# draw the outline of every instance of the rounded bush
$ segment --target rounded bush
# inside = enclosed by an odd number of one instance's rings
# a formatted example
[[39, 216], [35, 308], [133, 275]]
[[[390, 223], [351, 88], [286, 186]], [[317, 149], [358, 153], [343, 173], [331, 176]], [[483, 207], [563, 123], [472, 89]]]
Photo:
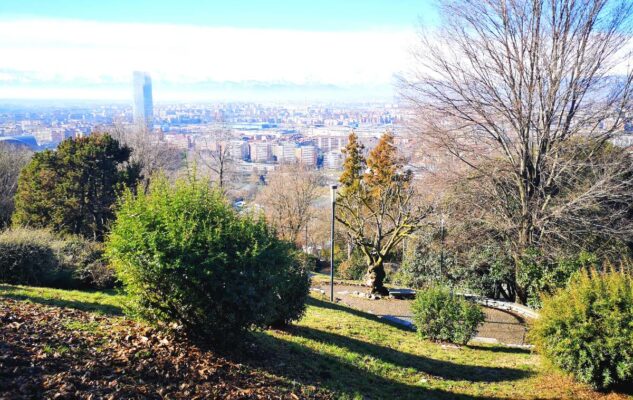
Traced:
[[12, 284], [43, 286], [66, 289], [101, 289], [114, 287], [114, 277], [113, 270], [102, 259], [103, 251], [101, 244], [93, 242], [77, 236], [60, 236], [48, 230], [39, 229], [16, 228], [0, 233], [0, 282]]
[[413, 319], [419, 335], [423, 338], [438, 341], [443, 341], [465, 345], [476, 333], [478, 327], [484, 320], [484, 314], [479, 306], [453, 294], [448, 287], [436, 285], [417, 293], [415, 300], [412, 305]]
[[152, 321], [161, 321], [179, 324], [191, 335], [217, 342], [230, 341], [248, 328], [268, 326], [279, 321], [286, 322], [302, 315], [307, 288], [307, 275], [300, 267], [291, 245], [278, 239], [261, 218], [257, 219], [249, 215], [238, 215], [228, 203], [220, 192], [194, 180], [180, 180], [173, 186], [164, 178], [154, 178], [147, 193], [134, 194], [129, 191], [123, 196], [116, 219], [106, 243], [106, 252], [129, 295], [128, 311]]
[[61, 272], [61, 267], [58, 255], [62, 244], [50, 231], [42, 230], [14, 229], [0, 233], [0, 282], [10, 284], [33, 285], [49, 285], [56, 280]]
[[572, 375], [578, 380], [599, 389], [604, 389], [617, 384], [633, 384], [633, 282], [631, 276], [624, 273], [614, 272], [598, 273], [594, 271], [583, 271], [572, 278], [567, 288], [559, 291], [554, 295], [544, 298], [540, 318], [536, 320], [531, 332], [532, 339], [539, 351], [556, 366]]
[[106, 261], [104, 255], [104, 247], [102, 243], [91, 241], [79, 236], [65, 236], [60, 253], [61, 263], [72, 271], [72, 277], [73, 283], [70, 285], [77, 288], [92, 289], [110, 289], [116, 286], [116, 275], [113, 268]]

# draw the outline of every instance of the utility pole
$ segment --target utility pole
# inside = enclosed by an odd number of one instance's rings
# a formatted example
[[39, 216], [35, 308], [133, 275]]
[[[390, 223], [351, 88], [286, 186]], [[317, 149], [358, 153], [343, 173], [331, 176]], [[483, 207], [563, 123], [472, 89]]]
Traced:
[[443, 277], [444, 261], [444, 240], [445, 234], [444, 221], [444, 217], [442, 213], [440, 224], [441, 222], [440, 229], [441, 250], [440, 255], [440, 264], [439, 277], [440, 281], [441, 281]]
[[330, 243], [331, 247], [330, 256], [330, 299], [332, 303], [334, 300], [334, 240], [335, 218], [335, 213], [336, 193], [337, 185], [332, 183], [331, 188], [331, 211], [332, 209], [331, 218], [331, 237]]

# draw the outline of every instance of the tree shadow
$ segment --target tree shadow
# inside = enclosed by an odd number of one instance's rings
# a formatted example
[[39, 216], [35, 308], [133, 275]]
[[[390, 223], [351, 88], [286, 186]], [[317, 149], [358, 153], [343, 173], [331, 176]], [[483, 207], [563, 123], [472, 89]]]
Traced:
[[[380, 399], [387, 398], [410, 399], [433, 399], [492, 400], [498, 397], [465, 395], [436, 388], [426, 387], [426, 376], [421, 370], [418, 385], [404, 383], [392, 380], [360, 367], [358, 363], [348, 362], [344, 356], [338, 357], [314, 350], [298, 343], [287, 341], [262, 333], [254, 333], [252, 337], [256, 344], [257, 354], [241, 355], [236, 358], [242, 363], [295, 382], [299, 385], [322, 388], [334, 393], [335, 398], [363, 398]], [[336, 335], [329, 335], [322, 340], [334, 340], [333, 344], [341, 346], [350, 346], [350, 350], [358, 352], [358, 356], [367, 358], [368, 363], [372, 356], [379, 357], [386, 361], [393, 361], [388, 358], [397, 356], [388, 352], [375, 353], [349, 341], [342, 340]], [[311, 329], [302, 328], [297, 331], [292, 328], [291, 333], [308, 338], [315, 334]]]
[[533, 351], [527, 348], [516, 347], [504, 346], [492, 346], [470, 345], [465, 346], [474, 350], [482, 351], [486, 351], [496, 353], [519, 354], [531, 354]]
[[319, 342], [333, 344], [339, 347], [343, 347], [355, 353], [365, 356], [376, 358], [403, 368], [411, 368], [440, 379], [475, 382], [491, 383], [517, 380], [529, 377], [533, 373], [524, 370], [500, 367], [490, 367], [475, 365], [466, 365], [405, 353], [386, 347], [366, 342], [346, 336], [305, 327], [294, 327], [290, 330], [291, 334]]
[[615, 385], [608, 390], [605, 390], [604, 393], [607, 393], [612, 392], [628, 396], [633, 396], [633, 385], [630, 384], [632, 383], [620, 383]]
[[[123, 315], [123, 310], [121, 307], [93, 302], [43, 297], [39, 296], [14, 293], [8, 291], [2, 293], [1, 296], [7, 298], [20, 301], [31, 301], [29, 302], [45, 305], [66, 308], [70, 308], [82, 311], [91, 312], [95, 312], [103, 315], [118, 316]], [[0, 285], [0, 289], [7, 289]]]
[[316, 307], [324, 308], [332, 310], [346, 312], [346, 313], [372, 321], [387, 325], [404, 331], [411, 332], [411, 328], [405, 325], [394, 322], [376, 315], [352, 308], [348, 306], [321, 300], [309, 296], [306, 304]]

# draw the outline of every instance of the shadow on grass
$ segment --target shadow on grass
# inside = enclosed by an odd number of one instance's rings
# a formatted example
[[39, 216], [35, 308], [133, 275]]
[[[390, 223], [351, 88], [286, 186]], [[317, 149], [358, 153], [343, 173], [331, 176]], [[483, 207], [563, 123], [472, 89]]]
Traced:
[[518, 380], [532, 376], [531, 372], [518, 369], [459, 364], [452, 362], [434, 359], [402, 352], [392, 349], [345, 336], [304, 327], [293, 327], [288, 331], [293, 335], [324, 343], [332, 344], [363, 356], [371, 357], [407, 369], [411, 368], [437, 378], [458, 381], [480, 382], [489, 383]]
[[99, 314], [116, 316], [123, 315], [122, 307], [94, 302], [75, 300], [63, 299], [55, 297], [46, 297], [29, 294], [19, 293], [15, 288], [8, 286], [0, 285], [0, 296], [15, 300], [24, 301], [29, 301], [33, 303], [59, 307], [71, 308], [83, 311], [101, 313]]
[[[455, 381], [462, 391], [467, 391], [468, 385], [494, 384], [502, 382], [511, 382], [531, 376], [533, 372], [510, 368], [483, 367], [470, 365], [461, 365], [454, 362], [438, 360], [406, 353], [338, 334], [300, 326], [290, 327], [279, 337], [264, 333], [253, 333], [251, 337], [255, 343], [247, 353], [231, 356], [243, 363], [305, 386], [314, 386], [334, 392], [336, 398], [359, 398], [438, 399], [490, 400], [496, 397], [461, 394], [450, 391], [451, 383], [441, 381]], [[312, 306], [341, 311], [387, 325], [394, 325], [371, 314], [312, 298], [307, 302]], [[333, 353], [320, 351], [321, 344], [339, 347]], [[428, 378], [445, 388], [428, 387]], [[407, 383], [389, 377], [407, 375]], [[307, 341], [319, 343], [308, 346]], [[477, 386], [477, 391], [481, 391], [481, 386]]]
[[367, 319], [376, 322], [387, 325], [405, 331], [410, 332], [414, 330], [407, 326], [391, 321], [363, 311], [352, 308], [348, 306], [334, 303], [327, 301], [320, 300], [313, 297], [309, 297], [306, 304], [313, 306], [332, 310], [345, 312], [355, 316]]
[[486, 351], [496, 353], [519, 354], [531, 354], [532, 350], [525, 348], [516, 347], [500, 346], [488, 346], [472, 345], [468, 345], [465, 347], [475, 350], [482, 351]]
[[[314, 386], [334, 393], [334, 398], [409, 399], [432, 399], [493, 400], [497, 397], [478, 396], [456, 393], [442, 389], [426, 387], [425, 375], [409, 371], [410, 376], [420, 380], [418, 385], [395, 381], [361, 367], [365, 362], [370, 364], [371, 360], [348, 361], [344, 355], [339, 357], [319, 352], [298, 343], [287, 341], [262, 333], [253, 334], [259, 356], [238, 357], [240, 362], [281, 377], [303, 386]], [[365, 348], [356, 348], [347, 341], [337, 342], [336, 334], [324, 340], [334, 340], [333, 344], [341, 346], [351, 345], [351, 351], [360, 351], [355, 357], [371, 356], [382, 357], [387, 361], [389, 357], [396, 357], [396, 355], [385, 353], [373, 354]], [[308, 329], [302, 329], [302, 333], [309, 335]], [[293, 329], [289, 334], [298, 334]]]

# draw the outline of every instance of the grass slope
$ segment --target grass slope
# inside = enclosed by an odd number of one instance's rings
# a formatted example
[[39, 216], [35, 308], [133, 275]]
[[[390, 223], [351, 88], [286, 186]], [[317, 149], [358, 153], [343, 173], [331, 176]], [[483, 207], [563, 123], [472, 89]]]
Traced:
[[[301, 397], [356, 399], [384, 399], [388, 398], [411, 399], [498, 399], [558, 399], [562, 398], [595, 399], [607, 398], [612, 399], [630, 398], [623, 394], [612, 393], [604, 394], [595, 392], [545, 367], [538, 356], [526, 350], [487, 345], [475, 345], [457, 348], [420, 340], [414, 333], [389, 324], [371, 315], [328, 302], [321, 298], [311, 297], [306, 315], [300, 322], [284, 331], [266, 331], [253, 333], [240, 353], [229, 356], [233, 361], [265, 376], [277, 378]], [[0, 296], [30, 302], [77, 309], [106, 315], [111, 319], [121, 319], [123, 296], [113, 293], [68, 291], [17, 286], [0, 285]], [[85, 334], [90, 334], [79, 320], [75, 326]], [[65, 326], [74, 327], [71, 320]]]

